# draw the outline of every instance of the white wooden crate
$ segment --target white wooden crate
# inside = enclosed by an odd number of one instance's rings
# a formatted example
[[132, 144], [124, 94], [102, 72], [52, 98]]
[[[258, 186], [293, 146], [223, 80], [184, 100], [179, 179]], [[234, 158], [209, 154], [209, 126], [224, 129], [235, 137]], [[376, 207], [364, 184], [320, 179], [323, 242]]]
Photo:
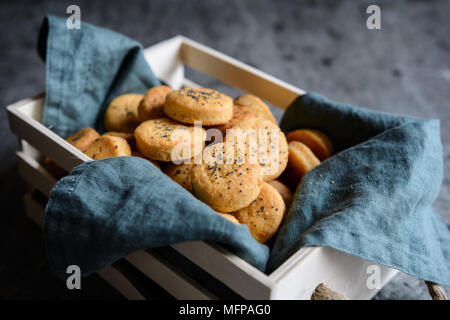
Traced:
[[[375, 263], [326, 247], [316, 247], [302, 248], [269, 275], [265, 274], [217, 244], [196, 241], [171, 245], [174, 249], [241, 296], [247, 299], [309, 299], [316, 286], [322, 282], [351, 299], [369, 299], [379, 290], [367, 288], [367, 267]], [[284, 109], [304, 91], [212, 49], [184, 37], [177, 36], [145, 49], [144, 54], [156, 76], [167, 83], [173, 88], [179, 88], [184, 85], [197, 85], [184, 77], [185, 65], [248, 93], [258, 96], [277, 107]], [[51, 188], [56, 182], [41, 163], [44, 155], [49, 157], [69, 172], [73, 167], [91, 159], [85, 155], [46, 127], [41, 123], [45, 94], [41, 95], [20, 101], [7, 107], [11, 130], [18, 136], [21, 148], [17, 151], [18, 165], [21, 176], [48, 197]], [[177, 298], [215, 298], [214, 293], [207, 292], [185, 277], [178, 271], [156, 261], [148, 251], [141, 251], [128, 256], [127, 260]], [[381, 286], [385, 284], [396, 274], [396, 270], [379, 265], [381, 272]]]

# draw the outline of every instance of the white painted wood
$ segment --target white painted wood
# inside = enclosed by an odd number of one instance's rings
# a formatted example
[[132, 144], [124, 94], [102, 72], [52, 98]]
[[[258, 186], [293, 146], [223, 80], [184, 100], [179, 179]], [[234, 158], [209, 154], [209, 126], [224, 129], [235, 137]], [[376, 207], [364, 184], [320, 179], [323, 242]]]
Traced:
[[[219, 245], [198, 241], [178, 244], [171, 246], [176, 250], [247, 299], [308, 299], [316, 285], [322, 282], [352, 298], [366, 299], [372, 297], [376, 292], [365, 287], [366, 269], [371, 262], [328, 248], [302, 248], [270, 275], [266, 275]], [[145, 49], [144, 54], [156, 76], [175, 88], [185, 85], [194, 86], [198, 85], [184, 78], [184, 64], [198, 70], [249, 93], [254, 94], [283, 109], [287, 106], [304, 91], [223, 54], [189, 39], [179, 36]], [[11, 130], [21, 139], [21, 149], [17, 154], [20, 174], [32, 185], [47, 195], [55, 181], [41, 164], [43, 155], [49, 156], [59, 165], [69, 171], [75, 166], [91, 159], [41, 124], [44, 94], [30, 99], [25, 99], [7, 107]], [[131, 263], [176, 297], [205, 299], [214, 298], [214, 295], [186, 278], [182, 272], [162, 262], [162, 260], [146, 251], [141, 251], [127, 257]], [[382, 286], [398, 271], [382, 266]]]
[[187, 38], [183, 38], [181, 49], [181, 58], [185, 64], [225, 83], [257, 96], [282, 109], [286, 109], [298, 96], [304, 94], [304, 90], [295, 87], [248, 65], [217, 51]]
[[97, 272], [100, 277], [114, 288], [119, 292], [126, 298], [129, 300], [146, 300], [144, 296], [134, 287], [122, 273], [112, 266], [109, 266]]
[[74, 167], [86, 161], [90, 161], [91, 159], [62, 138], [47, 128], [35, 119], [39, 117], [39, 108], [42, 115], [43, 97], [36, 99], [26, 99], [7, 107], [9, 123], [11, 131], [17, 135], [21, 139], [26, 141], [37, 149], [43, 154], [49, 157], [55, 162], [63, 168], [69, 171]]
[[8, 110], [14, 111], [15, 110], [20, 110], [20, 113], [33, 119], [40, 123], [42, 122], [43, 107], [44, 103], [45, 95], [44, 93], [40, 93], [30, 98], [23, 99], [19, 101], [8, 106]]
[[191, 242], [185, 242], [172, 245], [174, 249], [192, 261], [204, 270], [212, 275], [220, 281], [226, 284], [231, 289], [246, 299], [265, 299], [269, 298], [272, 290], [276, 284], [265, 274], [219, 245], [215, 244], [206, 243], [202, 241], [195, 241]]
[[154, 45], [144, 50], [144, 56], [151, 67], [155, 75], [160, 79], [167, 83], [172, 89], [178, 89], [182, 86], [184, 79], [184, 66], [180, 56], [180, 49], [183, 38], [181, 37], [174, 37]]
[[52, 187], [56, 184], [56, 180], [35, 158], [29, 157], [22, 151], [17, 151], [16, 154], [18, 166], [19, 173], [28, 183], [48, 197], [50, 196], [50, 191]]
[[[395, 270], [328, 247], [311, 247], [302, 249], [294, 255], [279, 268], [270, 275], [270, 278], [277, 283], [276, 290], [273, 292], [272, 299], [304, 299], [309, 300], [317, 285], [321, 283], [326, 283], [329, 287], [334, 288], [340, 293], [345, 295], [350, 299], [370, 299], [398, 272]], [[372, 265], [378, 266], [380, 273], [380, 287], [371, 289], [367, 285], [367, 279], [371, 275], [367, 273], [367, 268]]]
[[126, 257], [126, 260], [154, 281], [177, 299], [188, 300], [205, 300], [218, 299], [215, 295], [195, 282], [193, 281], [180, 270], [173, 267], [168, 263], [165, 263], [162, 259], [151, 253], [151, 249], [147, 251], [138, 251]]

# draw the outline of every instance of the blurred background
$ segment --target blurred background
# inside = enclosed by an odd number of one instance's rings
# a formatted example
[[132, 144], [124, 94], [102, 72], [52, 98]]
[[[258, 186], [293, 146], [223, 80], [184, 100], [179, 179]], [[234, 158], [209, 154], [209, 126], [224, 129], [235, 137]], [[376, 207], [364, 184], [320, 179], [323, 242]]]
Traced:
[[[13, 102], [45, 91], [45, 68], [36, 51], [37, 32], [44, 16], [50, 14], [66, 17], [66, 8], [73, 3], [81, 7], [81, 20], [115, 30], [139, 41], [145, 47], [179, 34], [189, 37], [300, 88], [320, 93], [334, 100], [403, 115], [440, 119], [444, 152], [445, 172], [441, 192], [434, 206], [446, 224], [450, 226], [450, 39], [450, 1], [351, 1], [306, 1], [233, 0], [225, 1], [133, 1], [26, 1], [16, 0], [7, 3], [3, 0], [0, 5], [0, 139], [0, 199], [2, 204], [0, 230], [0, 299], [31, 298], [45, 299], [74, 298], [123, 298], [96, 275], [83, 279], [83, 289], [70, 291], [51, 272], [47, 263], [40, 229], [25, 217], [22, 201], [25, 186], [18, 176], [14, 153], [17, 148], [17, 142], [7, 123], [5, 107]], [[399, 273], [374, 299], [429, 299], [426, 287], [421, 280]], [[374, 3], [381, 8], [381, 30], [369, 30], [366, 26], [366, 8]], [[221, 87], [214, 79], [204, 77], [193, 71], [188, 71], [188, 76], [202, 85], [234, 94], [233, 90]]]

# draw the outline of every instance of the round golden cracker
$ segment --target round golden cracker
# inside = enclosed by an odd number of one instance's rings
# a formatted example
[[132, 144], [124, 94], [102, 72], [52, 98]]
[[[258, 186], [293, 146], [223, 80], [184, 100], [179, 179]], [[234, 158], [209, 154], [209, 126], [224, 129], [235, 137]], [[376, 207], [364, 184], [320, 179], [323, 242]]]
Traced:
[[190, 192], [192, 192], [192, 186], [191, 179], [190, 177], [193, 166], [193, 164], [183, 164], [177, 165], [170, 163], [163, 169], [164, 173], [170, 177], [173, 180]]
[[138, 109], [140, 102], [143, 98], [143, 95], [137, 94], [125, 94], [119, 96], [112, 100], [107, 109], [105, 115], [105, 127], [107, 131], [129, 132], [133, 132], [136, 127], [139, 123], [139, 118]]
[[292, 203], [293, 199], [293, 195], [289, 188], [278, 180], [274, 180], [268, 183], [273, 187], [279, 192], [282, 197], [285, 204], [286, 210], [287, 212], [290, 207]]
[[134, 150], [136, 145], [135, 140], [134, 134], [130, 132], [117, 132], [111, 131], [103, 134], [103, 135], [107, 135], [120, 137], [126, 140], [130, 146], [131, 149]]
[[88, 147], [85, 153], [94, 160], [98, 160], [112, 157], [127, 156], [131, 156], [131, 149], [126, 140], [119, 137], [111, 136], [105, 135], [107, 136], [101, 136], [92, 142]]
[[[245, 121], [241, 121], [227, 130], [226, 140], [230, 140], [231, 135], [247, 134], [247, 148], [249, 154], [257, 157], [261, 166], [261, 173], [263, 180], [267, 182], [275, 179], [280, 176], [287, 166], [288, 158], [288, 147], [285, 135], [276, 124], [266, 119], [249, 116], [245, 116]], [[250, 139], [251, 133], [254, 133], [256, 148], [252, 144]], [[233, 140], [238, 141], [236, 135]], [[273, 136], [274, 132], [278, 135]], [[253, 132], [245, 130], [254, 130]]]
[[94, 129], [89, 127], [87, 127], [79, 130], [70, 136], [65, 139], [68, 142], [78, 149], [83, 152], [85, 152], [89, 145], [96, 139], [101, 135]]
[[[81, 151], [85, 152], [88, 146], [96, 139], [100, 136], [98, 132], [92, 128], [88, 127], [79, 130], [70, 136], [65, 139], [68, 142]], [[59, 178], [67, 174], [66, 170], [62, 168], [52, 160], [47, 157], [44, 160], [44, 164], [48, 171], [55, 177]]]
[[296, 187], [303, 177], [308, 172], [320, 164], [320, 160], [316, 157], [309, 147], [302, 143], [297, 141], [291, 141], [288, 145], [289, 155], [288, 164], [285, 175], [290, 186], [294, 188]]
[[259, 164], [250, 164], [245, 161], [240, 162], [238, 158], [231, 161], [226, 161], [224, 151], [225, 149], [223, 143], [206, 147], [204, 154], [210, 154], [210, 157], [204, 157], [202, 164], [194, 164], [191, 173], [191, 182], [194, 195], [214, 209], [221, 212], [231, 212], [246, 207], [255, 199], [259, 192], [262, 184]]
[[232, 215], [227, 213], [222, 213], [218, 212], [218, 214], [222, 216], [224, 218], [231, 222], [236, 224], [240, 224], [238, 220]]
[[204, 88], [183, 88], [183, 89], [170, 92], [167, 96], [164, 107], [164, 111], [167, 116], [175, 120], [183, 123], [192, 124], [196, 121], [201, 121], [204, 126], [220, 125], [229, 122], [233, 115], [233, 102], [232, 98], [212, 89]]
[[147, 91], [140, 103], [138, 108], [139, 118], [141, 122], [151, 119], [155, 119], [165, 117], [164, 110], [164, 105], [167, 94], [172, 91], [169, 87], [164, 85], [160, 85], [152, 88]]
[[253, 114], [257, 116], [268, 120], [276, 124], [277, 124], [277, 122], [270, 110], [270, 108], [259, 98], [253, 95], [244, 95], [237, 97], [234, 101], [235, 104], [244, 107], [246, 107], [251, 110]]
[[247, 225], [251, 234], [258, 242], [263, 243], [267, 242], [277, 231], [281, 223], [285, 213], [285, 204], [281, 196], [278, 191], [267, 183], [263, 183], [260, 192], [255, 200], [247, 207], [234, 212], [233, 214], [240, 223]]
[[[183, 125], [168, 118], [160, 118], [148, 120], [140, 124], [136, 129], [134, 133], [136, 140], [136, 145], [139, 152], [146, 157], [154, 160], [167, 162], [172, 161], [183, 161], [192, 158], [197, 153], [202, 151], [204, 145], [205, 129], [199, 128], [199, 137], [194, 137], [194, 127]], [[181, 154], [175, 151], [184, 149], [186, 152]], [[177, 158], [173, 159], [172, 151]]]
[[333, 153], [333, 145], [329, 138], [325, 134], [320, 131], [312, 129], [300, 129], [288, 133], [286, 137], [288, 142], [297, 141], [302, 143], [310, 148], [312, 152], [316, 155], [319, 160], [323, 161], [330, 157]]
[[243, 106], [235, 105], [233, 107], [233, 116], [231, 120], [225, 124], [218, 126], [214, 127], [217, 129], [221, 131], [224, 137], [226, 134], [226, 130], [229, 129], [243, 121], [245, 122], [248, 116], [249, 117], [257, 117], [256, 113], [251, 109], [247, 107]]

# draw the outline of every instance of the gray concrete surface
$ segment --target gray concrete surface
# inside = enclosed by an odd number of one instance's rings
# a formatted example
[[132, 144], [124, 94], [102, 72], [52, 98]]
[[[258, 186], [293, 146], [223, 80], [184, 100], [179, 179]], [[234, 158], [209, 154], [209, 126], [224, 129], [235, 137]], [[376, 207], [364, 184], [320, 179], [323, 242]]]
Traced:
[[[118, 294], [95, 276], [83, 280], [83, 290], [78, 292], [68, 291], [63, 284], [52, 275], [47, 265], [40, 230], [25, 218], [21, 198], [25, 186], [18, 177], [14, 156], [17, 145], [15, 137], [9, 131], [4, 106], [44, 90], [44, 66], [35, 51], [37, 31], [43, 16], [48, 13], [64, 16], [68, 4], [77, 4], [81, 7], [83, 20], [118, 31], [136, 39], [147, 46], [177, 34], [185, 35], [304, 89], [321, 93], [335, 100], [399, 114], [441, 119], [441, 135], [444, 147], [445, 175], [440, 195], [434, 206], [446, 224], [450, 226], [450, 39], [450, 1], [255, 1], [92, 1], [17, 1], [0, 3], [0, 107], [0, 195], [2, 203], [2, 221], [0, 225], [0, 298], [121, 298]], [[417, 279], [401, 273], [377, 295], [375, 299], [429, 299], [425, 286]], [[366, 29], [366, 7], [375, 2], [382, 10], [382, 29], [374, 31]], [[221, 86], [215, 81], [191, 71], [189, 75], [204, 85], [234, 93], [231, 89]]]

